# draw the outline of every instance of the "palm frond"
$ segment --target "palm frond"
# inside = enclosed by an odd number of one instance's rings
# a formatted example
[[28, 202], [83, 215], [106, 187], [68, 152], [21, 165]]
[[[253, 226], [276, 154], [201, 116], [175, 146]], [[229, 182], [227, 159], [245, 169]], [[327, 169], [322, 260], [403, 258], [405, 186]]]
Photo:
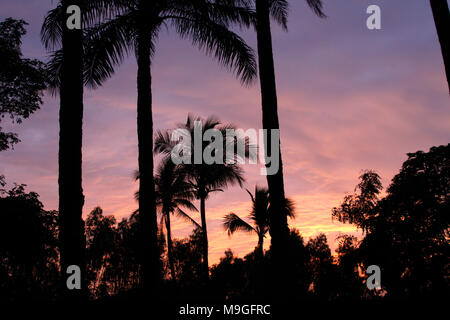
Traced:
[[251, 198], [252, 203], [256, 202], [255, 201], [255, 199], [252, 193], [247, 189], [245, 189], [247, 193], [248, 193]]
[[49, 60], [46, 64], [48, 88], [53, 96], [58, 92], [60, 86], [61, 80], [62, 63], [63, 57], [63, 53], [62, 48], [51, 53]]
[[182, 209], [178, 208], [174, 211], [174, 214], [176, 214], [176, 216], [182, 218], [187, 221], [191, 223], [196, 226], [196, 227], [201, 228], [200, 224], [199, 224], [192, 218], [186, 213], [182, 210]]
[[283, 209], [287, 217], [294, 219], [295, 219], [295, 204], [293, 200], [289, 198], [285, 198], [284, 204], [283, 205]]
[[[130, 1], [128, 0], [78, 0], [76, 4], [81, 7], [82, 22], [83, 24], [82, 29], [86, 30], [105, 21], [109, 20], [125, 12]], [[60, 1], [56, 8], [49, 11], [44, 19], [41, 29], [41, 40], [47, 50], [55, 50], [61, 47], [62, 35], [62, 31], [67, 18], [62, 1]]]
[[85, 32], [84, 68], [83, 76], [86, 85], [92, 88], [96, 88], [113, 75], [117, 66], [121, 64], [124, 59], [128, 54], [133, 45], [134, 39], [134, 35], [130, 30], [134, 22], [133, 15], [127, 14], [128, 15], [119, 16], [113, 19], [89, 29]]
[[196, 206], [190, 201], [188, 199], [178, 198], [176, 199], [174, 199], [175, 204], [181, 207], [183, 207], [191, 211], [199, 212]]
[[137, 1], [134, 0], [80, 0], [82, 9], [82, 14], [83, 28], [88, 28], [95, 25], [113, 18], [127, 12], [131, 5]]
[[289, 5], [288, 1], [284, 0], [270, 0], [269, 7], [270, 5], [270, 12], [271, 16], [283, 29], [283, 30], [287, 31], [288, 27], [287, 26], [289, 9]]
[[251, 1], [247, 0], [217, 0], [213, 2], [206, 1], [208, 5], [208, 11], [209, 15], [212, 20], [224, 25], [228, 26], [232, 24], [237, 25], [240, 27], [248, 27], [255, 24], [256, 19], [256, 15], [251, 5]]
[[261, 187], [255, 186], [255, 193], [252, 197], [252, 208], [250, 214], [250, 218], [254, 223], [261, 231], [264, 235], [267, 232], [269, 223], [269, 193], [267, 188], [263, 188]]
[[229, 213], [224, 217], [224, 221], [223, 225], [229, 236], [231, 236], [234, 232], [238, 231], [251, 232], [256, 232], [256, 231], [253, 227], [243, 220], [240, 217], [233, 213]]
[[43, 25], [42, 25], [40, 34], [41, 36], [41, 40], [44, 46], [48, 50], [54, 50], [61, 47], [62, 43], [63, 13], [63, 9], [62, 5], [58, 5], [57, 7], [49, 11], [44, 19]]
[[155, 132], [154, 143], [154, 152], [157, 153], [170, 154], [171, 153], [173, 148], [176, 144], [176, 142], [171, 140], [171, 132], [168, 130], [163, 131], [159, 130]]
[[229, 185], [238, 185], [242, 188], [245, 181], [244, 174], [244, 170], [240, 166], [236, 165], [226, 165], [215, 164], [211, 165], [207, 165], [203, 166], [202, 175], [203, 179], [207, 184], [208, 189], [218, 189], [223, 188]]
[[179, 35], [183, 38], [187, 38], [191, 40], [194, 46], [198, 46], [200, 50], [204, 50], [207, 55], [215, 57], [221, 65], [225, 66], [236, 74], [244, 85], [249, 85], [256, 78], [257, 72], [257, 68], [256, 61], [253, 49], [248, 46], [242, 38], [230, 30], [225, 26], [208, 19], [200, 19], [200, 17], [173, 17], [172, 20], [174, 26]]
[[323, 4], [322, 0], [306, 0], [309, 7], [313, 10], [316, 15], [322, 18], [325, 18], [326, 16], [323, 11]]

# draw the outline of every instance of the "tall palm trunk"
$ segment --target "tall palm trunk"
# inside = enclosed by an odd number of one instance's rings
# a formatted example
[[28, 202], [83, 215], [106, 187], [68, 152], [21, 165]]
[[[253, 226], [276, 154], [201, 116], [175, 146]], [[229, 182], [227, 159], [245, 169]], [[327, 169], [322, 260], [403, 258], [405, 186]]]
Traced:
[[262, 258], [263, 256], [263, 255], [264, 235], [262, 234], [258, 234], [258, 244], [256, 252], [258, 256], [258, 257]]
[[175, 269], [174, 265], [174, 261], [172, 248], [173, 244], [172, 243], [171, 232], [170, 217], [170, 213], [168, 212], [164, 215], [166, 215], [166, 220], [167, 240], [167, 247], [169, 264], [171, 275], [173, 281], [176, 281]]
[[141, 254], [143, 287], [146, 289], [155, 288], [159, 281], [160, 277], [160, 261], [157, 237], [157, 223], [155, 199], [155, 190], [153, 178], [153, 132], [152, 109], [151, 75], [150, 52], [150, 33], [145, 31], [148, 28], [142, 28], [138, 35], [137, 46], [137, 60], [138, 65], [137, 88], [138, 92], [137, 105], [137, 122], [138, 144], [138, 164], [140, 176], [139, 183], [139, 211], [141, 222], [141, 240], [142, 250]]
[[[257, 28], [257, 39], [260, 79], [262, 102], [262, 112], [263, 128], [268, 130], [267, 135], [267, 142], [265, 148], [266, 154], [271, 153], [270, 147], [271, 135], [270, 129], [279, 129], [279, 127], [276, 86], [271, 34], [269, 9], [268, 0], [256, 0]], [[285, 197], [283, 177], [283, 171], [281, 155], [281, 149], [280, 147], [279, 162], [279, 169], [277, 173], [273, 175], [267, 175], [267, 179], [271, 206], [270, 219], [269, 218], [272, 247], [275, 261], [283, 259], [283, 251], [289, 232], [287, 222], [287, 218], [282, 209]]]
[[[267, 142], [265, 146], [266, 155], [271, 154], [271, 129], [279, 129], [278, 111], [274, 63], [273, 56], [270, 22], [270, 16], [268, 0], [256, 0], [257, 30], [257, 41], [259, 65], [262, 105], [262, 114], [263, 128], [267, 130]], [[272, 267], [273, 265], [272, 275], [269, 280], [271, 294], [276, 295], [281, 292], [285, 292], [285, 285], [287, 280], [284, 275], [288, 262], [287, 257], [287, 247], [289, 231], [287, 223], [287, 215], [282, 211], [283, 203], [285, 198], [283, 176], [283, 171], [280, 146], [279, 163], [279, 171], [273, 175], [267, 175], [270, 206], [269, 221], [271, 240]]]
[[437, 31], [443, 57], [445, 67], [446, 75], [450, 94], [450, 15], [447, 0], [430, 0], [430, 2]]
[[[82, 30], [70, 30], [64, 27], [62, 36], [63, 58], [60, 92], [59, 130], [59, 174], [58, 178], [59, 192], [59, 229], [62, 287], [64, 296], [77, 297], [82, 297], [86, 296], [85, 265], [84, 255], [85, 247], [84, 224], [82, 218], [82, 210], [84, 203], [84, 197], [82, 187], [82, 132], [83, 110], [83, 91], [82, 58], [83, 54], [82, 43]], [[66, 271], [69, 265], [78, 265], [81, 270], [81, 290], [68, 290], [66, 283], [67, 276]], [[68, 5], [79, 4], [80, 1], [63, 1], [64, 13]]]
[[206, 196], [203, 194], [201, 194], [200, 199], [200, 209], [202, 228], [203, 256], [203, 260], [204, 276], [206, 281], [210, 280], [209, 279], [209, 272], [208, 251], [208, 239], [207, 232], [206, 217], [205, 200]]

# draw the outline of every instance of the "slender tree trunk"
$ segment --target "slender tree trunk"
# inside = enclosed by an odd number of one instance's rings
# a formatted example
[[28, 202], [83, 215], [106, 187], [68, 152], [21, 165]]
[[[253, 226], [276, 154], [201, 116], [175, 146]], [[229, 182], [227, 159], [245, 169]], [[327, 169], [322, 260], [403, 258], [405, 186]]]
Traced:
[[264, 242], [264, 235], [258, 235], [258, 239], [257, 254], [258, 257], [262, 258], [264, 254], [263, 248]]
[[[84, 197], [82, 187], [82, 136], [83, 106], [82, 43], [82, 30], [69, 30], [64, 23], [62, 38], [63, 55], [62, 72], [60, 92], [59, 130], [59, 174], [58, 178], [59, 192], [59, 230], [62, 288], [64, 296], [74, 298], [84, 298], [87, 294], [86, 279], [84, 223], [82, 217], [82, 210], [84, 203]], [[68, 290], [66, 282], [68, 275], [66, 271], [69, 265], [76, 265], [80, 267], [81, 273], [81, 290]], [[80, 4], [78, 0], [70, 1], [62, 0], [64, 13], [68, 5]]]
[[[270, 154], [271, 129], [279, 129], [279, 127], [275, 73], [272, 46], [268, 0], [256, 0], [258, 53], [262, 104], [262, 108], [263, 128], [268, 130], [267, 137], [268, 142], [265, 147], [266, 154]], [[283, 176], [283, 171], [281, 155], [281, 149], [280, 147], [279, 162], [279, 169], [277, 173], [273, 175], [267, 175], [267, 179], [271, 206], [270, 219], [270, 230], [273, 256], [275, 261], [281, 263], [284, 258], [283, 253], [289, 233], [286, 214], [282, 211], [283, 203], [285, 198]]]
[[205, 200], [206, 196], [202, 195], [200, 198], [200, 205], [201, 221], [202, 225], [203, 253], [203, 260], [204, 276], [206, 281], [210, 280], [209, 279], [209, 272], [208, 251], [208, 241], [207, 230], [206, 217]]
[[171, 231], [170, 218], [170, 214], [168, 211], [166, 214], [166, 219], [167, 239], [167, 245], [168, 257], [171, 274], [172, 280], [176, 282], [176, 277], [174, 263], [173, 253], [172, 249], [173, 243], [172, 245]]
[[158, 247], [156, 206], [155, 205], [155, 193], [153, 175], [153, 131], [152, 108], [151, 74], [150, 51], [150, 33], [145, 31], [149, 28], [142, 28], [138, 35], [137, 51], [138, 69], [137, 88], [138, 92], [137, 105], [138, 159], [138, 163], [140, 176], [139, 183], [139, 213], [141, 221], [142, 267], [142, 284], [146, 291], [150, 293], [149, 289], [155, 290], [160, 280], [160, 259]]
[[435, 23], [440, 44], [443, 57], [447, 80], [448, 85], [450, 94], [450, 15], [447, 0], [430, 0], [430, 3], [432, 10]]

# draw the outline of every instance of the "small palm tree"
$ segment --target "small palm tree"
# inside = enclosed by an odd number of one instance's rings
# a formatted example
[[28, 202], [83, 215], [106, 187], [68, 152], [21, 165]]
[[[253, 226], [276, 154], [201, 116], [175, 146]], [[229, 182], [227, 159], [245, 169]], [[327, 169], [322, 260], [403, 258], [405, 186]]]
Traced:
[[[253, 222], [253, 226], [242, 219], [234, 213], [227, 214], [224, 218], [224, 227], [230, 237], [235, 231], [254, 232], [258, 235], [258, 244], [255, 250], [259, 257], [263, 257], [263, 249], [264, 239], [269, 229], [269, 219], [270, 205], [268, 189], [256, 186], [254, 195], [248, 190], [246, 190], [251, 198], [252, 204], [252, 208], [248, 218]], [[284, 206], [285, 215], [291, 218], [295, 217], [293, 200], [285, 199]]]
[[[189, 182], [194, 190], [195, 198], [200, 201], [200, 207], [201, 223], [203, 242], [203, 262], [205, 278], [209, 278], [208, 249], [208, 242], [206, 216], [206, 201], [213, 192], [221, 191], [229, 185], [237, 184], [242, 187], [244, 180], [242, 168], [238, 164], [240, 155], [236, 153], [236, 144], [245, 145], [245, 157], [249, 157], [251, 147], [248, 140], [237, 137], [231, 141], [228, 139], [223, 139], [223, 150], [230, 150], [226, 147], [232, 144], [233, 154], [223, 152], [223, 164], [207, 164], [203, 160], [197, 165], [194, 160], [194, 153], [191, 153], [191, 164], [182, 164], [183, 170], [185, 170]], [[191, 150], [196, 150], [194, 145], [195, 139], [196, 123], [201, 122], [202, 133], [210, 129], [219, 131], [225, 138], [228, 130], [236, 129], [233, 125], [229, 124], [224, 125], [214, 117], [210, 117], [205, 120], [199, 117], [195, 118], [189, 115], [185, 124], [180, 124], [177, 128], [186, 130], [191, 137]], [[170, 131], [158, 132], [155, 141], [155, 152], [162, 153], [170, 155], [177, 142], [172, 141]], [[202, 156], [205, 149], [209, 147], [212, 143], [211, 141], [203, 141], [201, 148]], [[227, 163], [226, 157], [234, 157], [235, 163]]]
[[173, 253], [173, 246], [172, 241], [170, 216], [175, 215], [182, 218], [191, 223], [197, 227], [201, 226], [185, 212], [182, 208], [185, 208], [192, 211], [198, 211], [196, 207], [191, 202], [194, 198], [194, 191], [191, 185], [186, 180], [186, 176], [182, 168], [174, 164], [169, 157], [161, 162], [155, 175], [155, 186], [156, 204], [159, 209], [162, 216], [161, 225], [165, 224], [167, 236], [167, 249], [169, 265], [172, 279], [176, 281]]

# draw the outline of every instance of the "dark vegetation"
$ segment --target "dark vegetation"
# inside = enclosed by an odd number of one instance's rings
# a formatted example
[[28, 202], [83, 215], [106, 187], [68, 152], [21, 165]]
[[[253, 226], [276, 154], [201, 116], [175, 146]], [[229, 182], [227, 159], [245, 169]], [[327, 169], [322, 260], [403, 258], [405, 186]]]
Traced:
[[[411, 153], [384, 193], [380, 178], [375, 171], [363, 171], [354, 194], [345, 196], [342, 205], [332, 210], [331, 216], [339, 222], [352, 224], [364, 232], [361, 239], [348, 235], [339, 236], [337, 253], [333, 256], [324, 233], [306, 241], [297, 229], [290, 228], [288, 218], [295, 216], [294, 203], [285, 195], [281, 152], [279, 157], [280, 169], [276, 175], [267, 175], [267, 188], [257, 187], [251, 196], [249, 220], [224, 211], [224, 228], [230, 235], [238, 231], [254, 233], [259, 240], [255, 250], [240, 259], [229, 249], [217, 265], [210, 266], [208, 258], [207, 200], [213, 194], [235, 184], [242, 187], [245, 178], [242, 168], [234, 164], [210, 165], [206, 164], [176, 165], [167, 158], [173, 148], [168, 132], [153, 133], [152, 64], [160, 31], [165, 25], [234, 73], [244, 85], [249, 85], [259, 76], [261, 91], [261, 113], [263, 129], [279, 129], [276, 83], [272, 44], [271, 19], [287, 30], [288, 1], [280, 0], [70, 0], [60, 0], [45, 18], [42, 28], [42, 42], [52, 55], [48, 63], [23, 58], [20, 48], [25, 22], [6, 18], [0, 25], [0, 58], [4, 61], [0, 74], [0, 117], [8, 116], [17, 124], [39, 108], [43, 91], [47, 86], [60, 97], [59, 142], [58, 211], [45, 211], [37, 193], [27, 192], [24, 184], [7, 188], [5, 177], [0, 174], [0, 300], [53, 300], [68, 299], [111, 301], [151, 296], [157, 300], [190, 300], [235, 301], [245, 299], [306, 299], [324, 301], [363, 300], [391, 300], [409, 298], [441, 298], [449, 296], [450, 145], [434, 147], [428, 152]], [[138, 163], [138, 209], [120, 223], [97, 207], [83, 220], [82, 158], [83, 92], [85, 87], [96, 88], [113, 75], [116, 67], [132, 52], [136, 56]], [[448, 9], [444, 1], [430, 0], [448, 74]], [[193, 225], [192, 235], [184, 239], [174, 239], [171, 230], [172, 216], [182, 217]], [[66, 267], [74, 264], [80, 266], [82, 273], [82, 290], [68, 290], [65, 285]], [[382, 289], [367, 290], [365, 271], [369, 265], [379, 265], [382, 271]], [[66, 9], [70, 4], [81, 7], [83, 30], [66, 28]], [[237, 27], [255, 29], [257, 36], [256, 52], [232, 29]], [[20, 140], [14, 132], [4, 132], [0, 129], [0, 151], [8, 149]], [[233, 126], [210, 117], [203, 121], [204, 129], [213, 128], [222, 131]], [[305, 0], [318, 17], [325, 18], [321, 0]], [[182, 128], [193, 133], [195, 118], [189, 116]], [[198, 200], [201, 222], [192, 219], [188, 211], [195, 211]], [[264, 237], [271, 234], [270, 250], [263, 251]], [[153, 157], [158, 152], [166, 157], [155, 166]], [[265, 154], [271, 154], [270, 147], [266, 147]], [[205, 141], [202, 150], [209, 146]]]
[[[291, 299], [313, 299], [329, 301], [364, 300], [386, 300], [412, 298], [448, 298], [449, 280], [450, 145], [431, 148], [429, 152], [418, 152], [409, 154], [399, 173], [394, 177], [384, 196], [380, 196], [382, 189], [380, 178], [375, 171], [363, 171], [354, 194], [345, 196], [341, 205], [330, 212], [335, 220], [356, 225], [365, 233], [361, 239], [348, 235], [339, 235], [336, 255], [332, 255], [326, 235], [320, 234], [306, 241], [296, 228], [290, 230], [289, 240], [286, 245], [291, 263], [284, 271], [291, 281], [285, 288]], [[202, 227], [194, 221], [192, 234], [188, 238], [171, 240], [171, 259], [169, 255], [168, 229], [163, 227], [172, 214], [191, 220], [182, 209], [186, 207], [184, 197], [178, 198], [183, 192], [189, 192], [190, 186], [186, 182], [184, 191], [176, 190], [164, 194], [176, 195], [173, 209], [168, 211], [161, 206], [161, 222], [158, 233], [158, 244], [161, 261], [160, 275], [163, 279], [160, 289], [162, 299], [206, 299], [216, 301], [270, 298], [270, 282], [266, 279], [273, 266], [272, 248], [263, 252], [260, 245], [242, 258], [237, 257], [228, 249], [219, 262], [209, 268], [210, 279], [206, 284], [204, 279]], [[21, 185], [3, 191], [0, 200], [2, 228], [1, 236], [0, 293], [3, 300], [13, 300], [19, 298], [42, 299], [58, 299], [59, 269], [57, 212], [44, 210], [37, 194], [25, 191], [25, 186]], [[125, 298], [139, 293], [141, 273], [139, 226], [140, 220], [138, 211], [119, 222], [112, 216], [104, 215], [101, 208], [95, 208], [85, 220], [87, 278], [90, 299]], [[251, 220], [255, 216], [254, 226], [229, 214], [225, 216], [225, 227], [229, 232], [240, 230], [252, 232], [259, 237], [257, 230], [267, 230], [259, 215], [267, 213], [268, 202], [267, 189], [257, 189], [252, 201]], [[382, 272], [382, 290], [367, 290], [365, 271], [370, 264], [380, 265]], [[166, 165], [172, 166], [171, 162], [161, 163], [161, 171]], [[163, 178], [160, 171], [157, 182]]]
[[[26, 22], [22, 20], [16, 20], [9, 18], [0, 23], [0, 59], [2, 62], [2, 68], [0, 74], [0, 123], [7, 115], [13, 123], [19, 124], [37, 110], [42, 103], [42, 98], [43, 90], [47, 88], [46, 78], [46, 71], [44, 63], [35, 59], [26, 59], [22, 57], [21, 46], [21, 38], [26, 32], [25, 28]], [[20, 141], [16, 133], [10, 132], [4, 132], [0, 125], [0, 151], [7, 150]]]

